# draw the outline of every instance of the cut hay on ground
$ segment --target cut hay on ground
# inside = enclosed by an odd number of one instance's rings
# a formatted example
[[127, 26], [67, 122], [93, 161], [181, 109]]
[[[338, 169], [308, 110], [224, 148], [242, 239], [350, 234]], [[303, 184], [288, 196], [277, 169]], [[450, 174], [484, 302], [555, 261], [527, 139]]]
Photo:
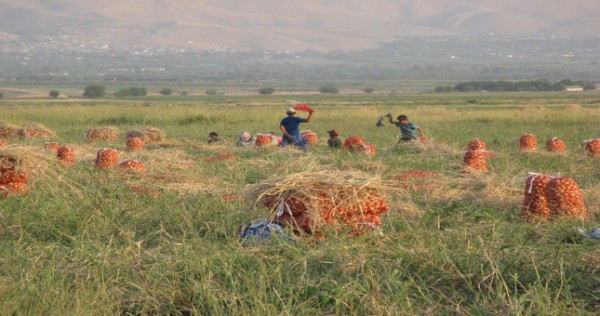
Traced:
[[572, 111], [578, 111], [583, 109], [583, 107], [577, 104], [568, 104], [566, 105], [561, 106], [562, 111], [563, 110]]
[[0, 137], [9, 137], [18, 136], [18, 132], [23, 129], [22, 128], [22, 127], [11, 123], [5, 122], [0, 122]]
[[158, 143], [162, 142], [166, 140], [166, 136], [164, 132], [159, 129], [155, 128], [147, 128], [143, 129], [139, 129], [128, 131], [126, 134], [126, 139], [136, 137], [141, 138], [144, 142], [149, 143]]
[[19, 130], [18, 133], [19, 136], [31, 138], [46, 138], [55, 137], [57, 136], [53, 131], [46, 127], [40, 124], [34, 123], [25, 128]]
[[191, 195], [207, 193], [212, 194], [219, 194], [231, 189], [230, 184], [226, 183], [224, 179], [218, 178], [209, 178], [198, 166], [196, 160], [181, 149], [156, 149], [158, 150], [139, 152], [134, 155], [135, 159], [143, 162], [146, 166], [147, 170], [145, 174], [139, 174], [134, 177], [127, 178], [130, 184], [159, 189], [163, 191], [170, 191], [178, 194], [187, 195]]
[[523, 111], [536, 111], [545, 109], [545, 107], [541, 105], [537, 104], [527, 104], [520, 109]]
[[104, 127], [93, 128], [86, 131], [84, 134], [85, 139], [89, 142], [102, 141], [116, 141], [118, 138], [120, 132], [118, 128], [109, 126]]

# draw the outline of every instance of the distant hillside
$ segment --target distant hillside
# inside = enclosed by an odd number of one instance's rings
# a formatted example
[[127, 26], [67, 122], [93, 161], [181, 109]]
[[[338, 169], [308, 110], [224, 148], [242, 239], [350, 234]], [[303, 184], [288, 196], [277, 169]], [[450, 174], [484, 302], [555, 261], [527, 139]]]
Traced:
[[559, 1], [555, 0], [514, 0], [492, 1], [458, 0], [311, 0], [303, 1], [281, 0], [119, 0], [90, 1], [70, 0], [2, 0], [0, 4], [0, 40], [36, 41], [50, 37], [59, 43], [67, 38], [84, 42], [98, 42], [118, 46], [142, 45], [155, 47], [162, 46], [202, 49], [246, 49], [313, 50], [361, 49], [373, 47], [380, 42], [408, 36], [467, 35], [485, 33], [524, 35], [541, 34], [563, 36], [597, 36], [600, 25], [600, 6], [596, 0]]

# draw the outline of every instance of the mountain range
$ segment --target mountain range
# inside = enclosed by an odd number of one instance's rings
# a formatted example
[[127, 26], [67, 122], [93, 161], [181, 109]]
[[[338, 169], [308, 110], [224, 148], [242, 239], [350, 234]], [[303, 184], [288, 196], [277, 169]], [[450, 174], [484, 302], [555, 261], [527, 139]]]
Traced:
[[107, 47], [116, 48], [132, 46], [163, 47], [204, 50], [209, 49], [221, 50], [232, 49], [307, 50], [358, 50], [376, 47], [378, 43], [391, 41], [405, 37], [470, 36], [495, 34], [505, 36], [543, 36], [576, 37], [597, 36], [600, 29], [600, 6], [596, 0], [576, 0], [570, 1], [540, 0], [321, 0], [123, 0], [84, 1], [77, 0], [0, 0], [0, 40], [25, 43], [43, 40], [53, 41], [56, 46], [65, 41], [88, 43], [103, 43]]

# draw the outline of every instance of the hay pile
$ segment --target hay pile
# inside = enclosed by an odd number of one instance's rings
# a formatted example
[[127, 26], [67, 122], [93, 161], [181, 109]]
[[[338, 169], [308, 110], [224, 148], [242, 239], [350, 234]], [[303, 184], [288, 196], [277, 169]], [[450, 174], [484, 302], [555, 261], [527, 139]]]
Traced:
[[128, 131], [126, 134], [126, 139], [128, 139], [136, 137], [142, 139], [146, 143], [158, 143], [162, 142], [166, 140], [166, 136], [164, 132], [159, 129], [155, 128], [147, 128], [143, 129], [139, 129]]
[[34, 123], [25, 128], [23, 128], [17, 131], [17, 134], [22, 137], [37, 138], [46, 138], [55, 137], [57, 136], [53, 131], [46, 127], [40, 124]]
[[205, 173], [198, 169], [197, 163], [195, 159], [181, 149], [159, 149], [150, 151], [136, 152], [135, 159], [143, 162], [146, 168], [146, 172], [142, 174], [138, 174], [134, 177], [127, 180], [132, 185], [147, 188], [158, 192], [167, 191], [182, 195], [209, 194], [220, 194], [231, 189], [231, 184], [227, 183], [222, 179], [209, 178]]
[[37, 183], [41, 183], [49, 188], [56, 195], [72, 192], [76, 190], [73, 185], [67, 182], [56, 170], [56, 161], [54, 157], [48, 155], [43, 148], [27, 146], [14, 146], [16, 147], [0, 148], [0, 169], [1, 195], [8, 196], [26, 194], [29, 188]]
[[1, 122], [0, 125], [0, 137], [8, 137], [19, 136], [18, 132], [23, 128], [19, 126], [11, 123], [5, 122]]
[[262, 183], [248, 186], [245, 190], [245, 197], [255, 201], [255, 206], [261, 204], [269, 209], [272, 218], [293, 229], [296, 234], [314, 234], [318, 236], [324, 232], [322, 228], [331, 227], [340, 230], [351, 229], [355, 235], [363, 233], [381, 225], [380, 215], [388, 211], [387, 196], [393, 189], [391, 185], [378, 177], [355, 171], [325, 171], [310, 171], [297, 173], [267, 180]]
[[88, 129], [84, 134], [84, 138], [89, 142], [102, 141], [116, 141], [118, 138], [120, 132], [118, 128], [109, 126], [103, 127]]

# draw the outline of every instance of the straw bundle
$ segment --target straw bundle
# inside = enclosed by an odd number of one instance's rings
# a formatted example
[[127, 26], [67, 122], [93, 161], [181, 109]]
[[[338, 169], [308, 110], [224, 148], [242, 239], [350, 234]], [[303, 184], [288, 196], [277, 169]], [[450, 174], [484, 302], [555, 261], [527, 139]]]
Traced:
[[143, 129], [139, 129], [128, 131], [126, 134], [126, 138], [128, 139], [136, 137], [140, 138], [146, 143], [158, 143], [162, 142], [166, 140], [166, 136], [164, 132], [159, 129], [155, 128], [147, 128]]
[[100, 141], [113, 141], [117, 140], [119, 133], [118, 129], [114, 127], [102, 127], [98, 128], [94, 128], [87, 130], [84, 134], [85, 139], [89, 142]]
[[338, 229], [351, 228], [356, 235], [381, 225], [379, 215], [389, 210], [386, 195], [392, 188], [378, 177], [372, 177], [361, 172], [335, 171], [318, 171], [316, 172], [302, 172], [278, 178], [267, 180], [262, 183], [247, 187], [245, 194], [248, 199], [256, 200], [255, 205], [262, 204], [270, 210], [274, 219], [294, 229], [297, 234], [320, 234], [323, 227], [330, 226]]
[[31, 125], [25, 128], [18, 130], [17, 133], [19, 136], [33, 138], [41, 138], [56, 137], [56, 135], [53, 131], [46, 127], [40, 124], [31, 124]]

